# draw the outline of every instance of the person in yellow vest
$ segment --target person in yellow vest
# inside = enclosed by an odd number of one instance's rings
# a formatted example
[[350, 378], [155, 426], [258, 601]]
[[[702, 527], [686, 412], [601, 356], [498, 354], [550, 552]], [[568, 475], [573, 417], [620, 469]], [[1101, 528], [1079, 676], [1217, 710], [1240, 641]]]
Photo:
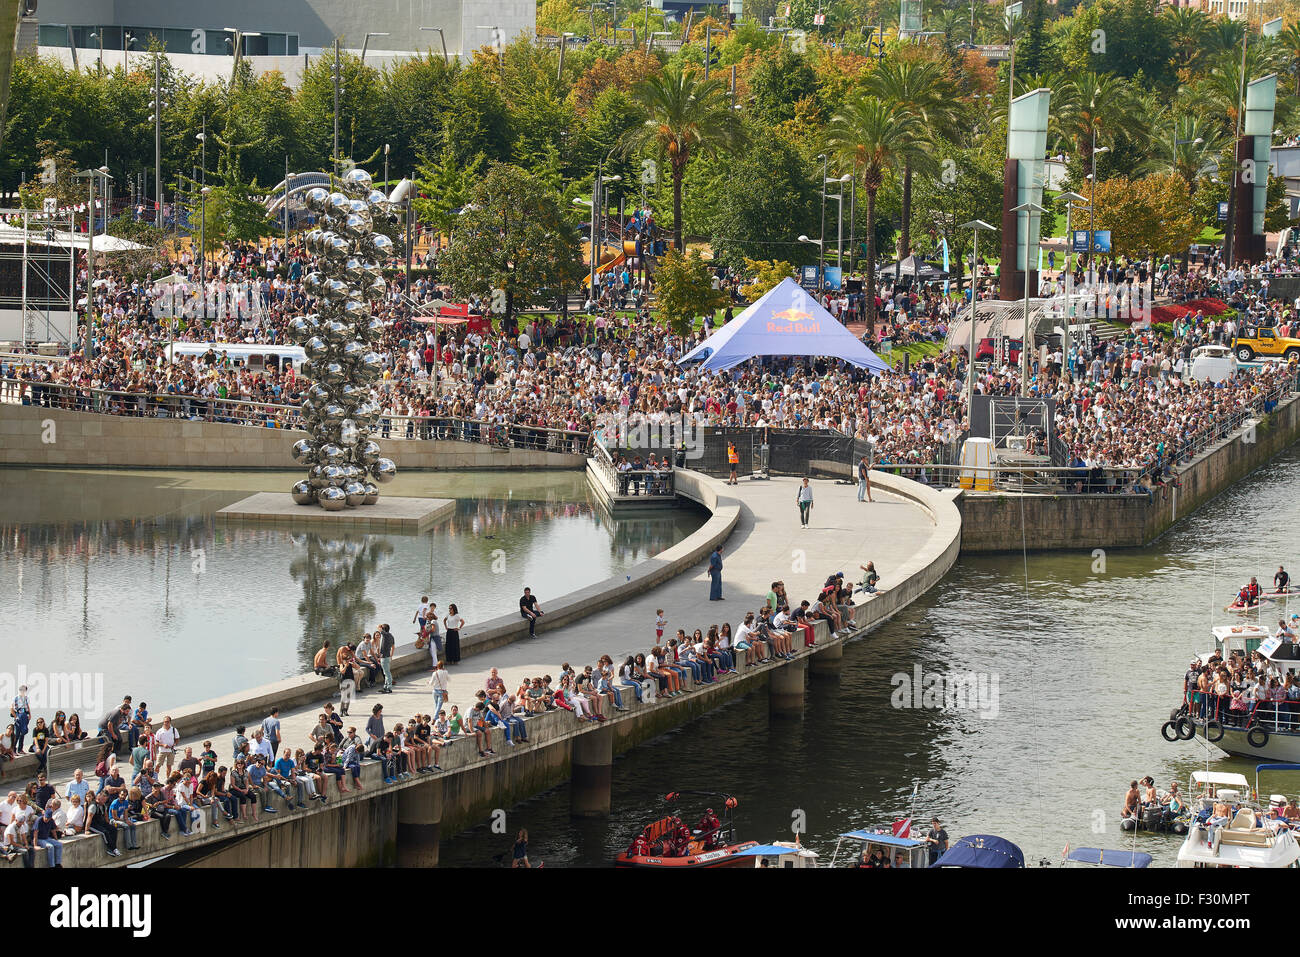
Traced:
[[727, 449], [728, 461], [730, 469], [730, 474], [727, 484], [732, 485], [738, 484], [737, 472], [739, 461], [739, 457], [734, 443], [728, 442]]

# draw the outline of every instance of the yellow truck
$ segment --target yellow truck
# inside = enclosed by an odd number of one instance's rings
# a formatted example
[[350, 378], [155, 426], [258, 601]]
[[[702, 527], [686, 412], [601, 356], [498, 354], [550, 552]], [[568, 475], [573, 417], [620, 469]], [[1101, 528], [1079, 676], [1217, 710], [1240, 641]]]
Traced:
[[1300, 339], [1277, 336], [1274, 327], [1261, 327], [1252, 334], [1236, 336], [1233, 341], [1233, 350], [1238, 360], [1244, 362], [1250, 361], [1258, 357], [1280, 357], [1290, 361], [1300, 361]]

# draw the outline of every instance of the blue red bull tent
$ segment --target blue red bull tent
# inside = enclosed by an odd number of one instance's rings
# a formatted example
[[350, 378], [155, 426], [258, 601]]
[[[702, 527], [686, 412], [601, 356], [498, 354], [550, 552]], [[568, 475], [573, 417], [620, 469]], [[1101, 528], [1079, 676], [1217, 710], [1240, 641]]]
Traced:
[[990, 835], [971, 835], [955, 842], [932, 867], [997, 868], [1024, 868], [1024, 858], [1020, 848], [1006, 839]]
[[834, 318], [793, 279], [788, 277], [702, 343], [677, 361], [682, 364], [698, 361], [703, 369], [716, 372], [725, 371], [756, 356], [800, 356], [837, 358], [875, 373], [886, 371], [887, 365], [873, 352]]

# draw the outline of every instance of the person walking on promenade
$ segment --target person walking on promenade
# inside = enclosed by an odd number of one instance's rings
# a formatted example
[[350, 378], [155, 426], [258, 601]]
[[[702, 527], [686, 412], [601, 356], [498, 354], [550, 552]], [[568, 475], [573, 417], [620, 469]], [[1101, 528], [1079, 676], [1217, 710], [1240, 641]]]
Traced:
[[809, 479], [805, 476], [797, 492], [796, 499], [800, 514], [801, 527], [808, 528], [810, 513], [813, 506], [813, 493], [809, 483]]
[[872, 502], [869, 474], [870, 467], [868, 457], [863, 455], [858, 465], [858, 484], [857, 501], [864, 502], [864, 495], [866, 496], [865, 501]]
[[738, 453], [734, 443], [729, 442], [727, 445], [727, 453], [730, 473], [727, 483], [729, 485], [738, 485], [738, 480], [737, 474], [739, 461]]
[[379, 648], [380, 661], [384, 677], [384, 686], [379, 693], [393, 693], [393, 679], [391, 666], [395, 640], [387, 624], [383, 624], [380, 629]]
[[449, 675], [445, 668], [444, 664], [440, 659], [437, 663], [429, 682], [434, 698], [434, 715], [438, 714], [442, 709], [448, 698], [449, 686]]
[[722, 595], [722, 571], [723, 567], [722, 558], [723, 545], [719, 544], [711, 554], [709, 560], [708, 571], [711, 581], [709, 601], [725, 600]]

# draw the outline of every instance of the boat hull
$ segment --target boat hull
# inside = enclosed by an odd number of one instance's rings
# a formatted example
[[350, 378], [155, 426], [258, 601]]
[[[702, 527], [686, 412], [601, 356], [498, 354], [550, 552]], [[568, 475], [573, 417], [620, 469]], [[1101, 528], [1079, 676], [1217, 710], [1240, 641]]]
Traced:
[[632, 856], [625, 853], [618, 856], [614, 862], [616, 867], [630, 867], [660, 869], [667, 870], [730, 867], [754, 867], [754, 860], [750, 857], [736, 853], [759, 845], [757, 841], [749, 841], [720, 849], [681, 857], [665, 857], [657, 855]]
[[[1263, 747], [1256, 747], [1248, 741], [1244, 730], [1226, 728], [1221, 740], [1213, 742], [1214, 746], [1232, 755], [1289, 763], [1300, 763], [1300, 734], [1271, 732]], [[1197, 725], [1197, 735], [1203, 737], [1206, 733], [1203, 725]]]

